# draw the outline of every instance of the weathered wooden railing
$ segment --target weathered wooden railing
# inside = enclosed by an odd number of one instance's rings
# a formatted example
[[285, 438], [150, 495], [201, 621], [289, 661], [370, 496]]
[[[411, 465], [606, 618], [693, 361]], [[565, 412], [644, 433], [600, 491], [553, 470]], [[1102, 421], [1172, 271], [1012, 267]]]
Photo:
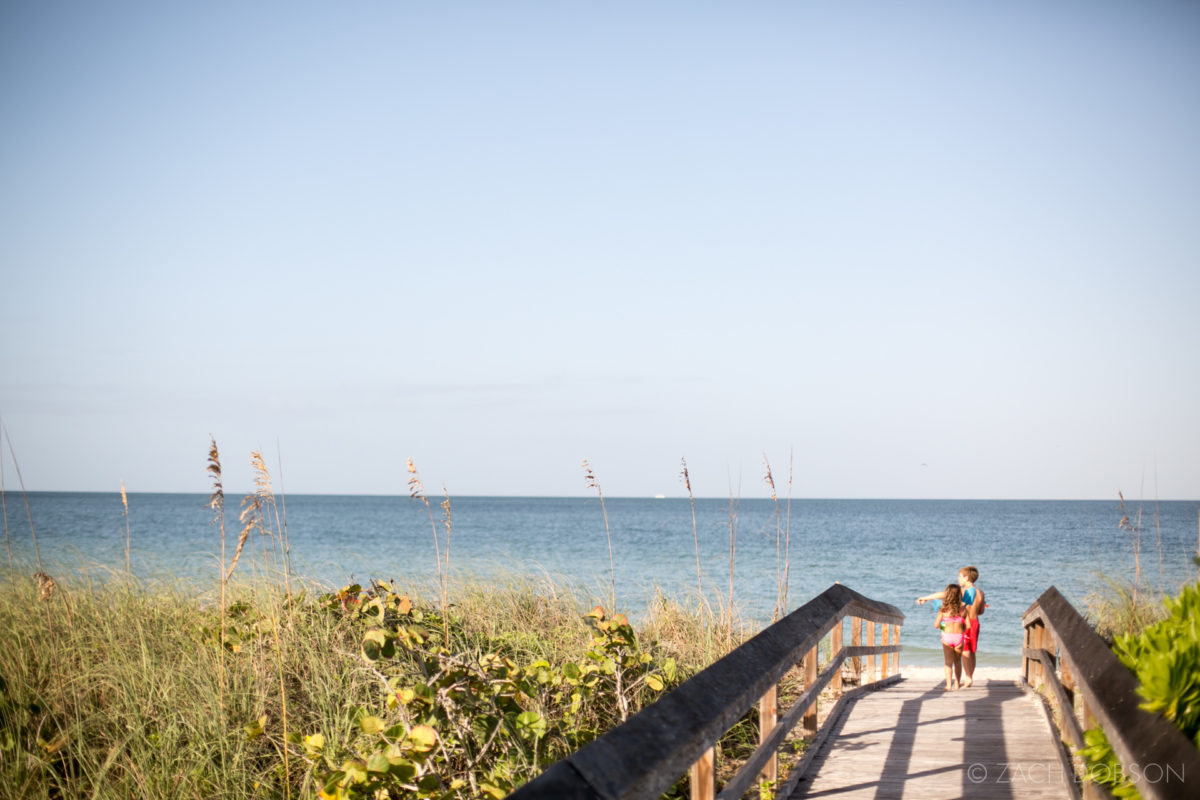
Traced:
[[[760, 780], [777, 782], [778, 751], [798, 721], [811, 733], [817, 733], [817, 697], [828, 684], [840, 693], [843, 663], [849, 659], [858, 672], [863, 656], [867, 659], [865, 678], [860, 673], [860, 683], [881, 686], [899, 679], [900, 627], [905, 616], [894, 606], [874, 601], [838, 583], [668, 693], [625, 722], [553, 766], [509, 796], [515, 800], [538, 798], [620, 799], [657, 798], [690, 770], [692, 798], [703, 799], [715, 797], [714, 745], [758, 702], [761, 744], [716, 797], [736, 799]], [[781, 717], [777, 705], [778, 682], [799, 663], [804, 662], [804, 691]], [[828, 633], [831, 640], [830, 659], [818, 675], [818, 645]], [[843, 646], [844, 618], [852, 618], [851, 646]], [[780, 787], [781, 796], [791, 789], [798, 769]], [[874, 677], [876, 655], [882, 656], [879, 680]], [[875, 645], [875, 625], [879, 624], [882, 643]], [[859, 644], [865, 628], [866, 645]]]
[[[1140, 708], [1136, 679], [1056, 588], [1050, 586], [1024, 614], [1023, 681], [1042, 692], [1049, 691], [1057, 710], [1054, 718], [1063, 736], [1075, 749], [1084, 746], [1083, 731], [1099, 722], [1127, 774], [1146, 800], [1200, 796], [1200, 751], [1170, 721]], [[1105, 797], [1108, 793], [1091, 782], [1083, 783], [1085, 796]], [[1186, 781], [1191, 780], [1192, 790], [1186, 789]]]

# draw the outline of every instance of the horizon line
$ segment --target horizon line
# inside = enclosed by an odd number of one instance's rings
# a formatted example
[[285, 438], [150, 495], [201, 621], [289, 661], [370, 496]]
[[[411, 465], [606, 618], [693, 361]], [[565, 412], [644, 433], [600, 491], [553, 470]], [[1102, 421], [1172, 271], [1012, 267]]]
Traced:
[[[1110, 500], [1118, 504], [1122, 501], [1117, 497], [940, 497], [880, 496], [869, 497], [792, 495], [790, 501], [947, 501], [970, 502], [1106, 502]], [[518, 494], [451, 494], [450, 499], [546, 499], [550, 500], [599, 499], [593, 494], [560, 495]], [[399, 499], [411, 499], [409, 495], [400, 493], [324, 492], [279, 492], [278, 497], [393, 497]], [[30, 489], [26, 490], [3, 488], [1, 494], [87, 494], [120, 496], [121, 490]], [[644, 495], [606, 495], [605, 500], [689, 500], [688, 494], [675, 495], [648, 494]], [[211, 496], [211, 492], [163, 490], [127, 490], [127, 495], [191, 495], [203, 497]], [[710, 501], [773, 500], [770, 496], [698, 495], [690, 499]], [[1200, 498], [1157, 497], [1152, 499], [1125, 500], [1126, 504], [1135, 503], [1144, 505], [1159, 502], [1200, 502]], [[254, 493], [250, 491], [225, 491], [226, 495], [234, 497]], [[789, 498], [781, 497], [777, 501], [782, 505], [786, 504]], [[443, 495], [425, 495], [432, 498]]]

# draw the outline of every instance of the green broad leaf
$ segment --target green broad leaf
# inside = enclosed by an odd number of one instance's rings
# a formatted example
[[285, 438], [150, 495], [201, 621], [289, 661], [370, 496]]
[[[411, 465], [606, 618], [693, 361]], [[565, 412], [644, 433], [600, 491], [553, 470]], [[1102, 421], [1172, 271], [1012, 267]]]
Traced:
[[304, 744], [307, 756], [316, 757], [321, 753], [325, 745], [325, 740], [322, 734], [318, 733], [304, 738]]
[[366, 734], [371, 735], [375, 735], [381, 732], [386, 727], [385, 723], [381, 718], [372, 715], [368, 715], [359, 720], [358, 724], [361, 730]]
[[582, 671], [580, 670], [579, 666], [572, 662], [568, 662], [562, 666], [562, 672], [565, 678], [569, 681], [578, 681], [582, 675]]
[[385, 611], [382, 600], [376, 596], [363, 605], [360, 610], [361, 615], [374, 619], [377, 624], [382, 624], [385, 616]]
[[417, 765], [408, 759], [400, 759], [390, 760], [390, 774], [402, 783], [409, 783], [417, 776]]
[[416, 725], [408, 732], [407, 741], [411, 750], [415, 752], [422, 753], [428, 752], [436, 746], [438, 738], [436, 730], [427, 725]]
[[248, 740], [253, 740], [264, 734], [264, 727], [268, 718], [265, 714], [244, 726], [244, 731]]
[[665, 686], [664, 681], [657, 675], [651, 674], [646, 676], [645, 681], [647, 686], [652, 690], [657, 692], [662, 691]]
[[345, 780], [347, 784], [360, 783], [366, 782], [368, 777], [366, 766], [361, 760], [346, 760], [342, 766], [341, 771], [345, 773]]
[[489, 783], [481, 782], [478, 787], [484, 796], [496, 800], [502, 800], [508, 795], [507, 791], [499, 787]]
[[536, 712], [531, 711], [527, 711], [518, 715], [515, 722], [515, 726], [517, 730], [523, 737], [528, 738], [538, 739], [546, 735], [547, 727], [547, 723], [544, 717]]
[[424, 684], [419, 684], [413, 689], [415, 698], [428, 705], [433, 706], [436, 700], [436, 691], [431, 687]]
[[431, 773], [424, 776], [419, 780], [417, 785], [419, 791], [427, 794], [431, 794], [437, 791], [441, 785], [441, 781], [438, 775]]
[[322, 794], [326, 796], [333, 797], [339, 796], [338, 788], [341, 783], [347, 779], [346, 773], [341, 770], [337, 770], [330, 773], [323, 786]]
[[362, 645], [362, 654], [368, 661], [373, 662], [383, 658], [392, 658], [395, 654], [394, 640], [384, 631], [380, 629], [370, 629], [364, 635]]
[[380, 774], [388, 773], [391, 769], [392, 765], [384, 753], [380, 752], [376, 752], [369, 756], [366, 763], [366, 768], [368, 772]]
[[662, 663], [662, 671], [668, 682], [674, 682], [677, 677], [677, 665], [674, 658], [669, 657]]

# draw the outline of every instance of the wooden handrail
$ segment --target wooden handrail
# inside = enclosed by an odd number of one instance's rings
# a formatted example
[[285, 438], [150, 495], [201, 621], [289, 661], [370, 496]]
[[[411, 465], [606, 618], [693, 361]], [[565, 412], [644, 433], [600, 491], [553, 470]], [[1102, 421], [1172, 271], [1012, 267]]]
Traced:
[[[888, 643], [888, 630], [902, 625], [905, 616], [897, 607], [869, 599], [844, 585], [834, 585], [639, 712], [625, 722], [554, 765], [509, 796], [515, 800], [538, 798], [620, 799], [658, 798], [692, 767], [692, 780], [707, 782], [693, 796], [712, 797], [712, 748], [761, 699], [770, 696], [787, 672], [807, 657], [811, 657], [813, 680], [806, 680], [804, 692], [771, 730], [762, 730], [762, 744], [724, 788], [719, 798], [740, 796], [773, 761], [788, 733], [802, 715], [813, 720], [809, 730], [815, 730], [816, 696], [839, 673], [846, 658], [882, 655], [884, 679], [891, 661], [898, 674], [900, 645]], [[867, 645], [839, 648], [820, 675], [815, 675], [816, 648], [824, 636], [842, 625], [847, 616], [882, 625], [884, 646]]]
[[1127, 774], [1143, 797], [1151, 800], [1181, 797], [1186, 790], [1184, 780], [1200, 781], [1200, 751], [1169, 720], [1140, 708], [1137, 680], [1071, 604], [1052, 585], [1024, 613], [1023, 680], [1038, 689], [1050, 688], [1059, 709], [1057, 724], [1076, 748], [1083, 746], [1083, 727], [1075, 713], [1075, 691], [1083, 695], [1083, 716], [1099, 722]]

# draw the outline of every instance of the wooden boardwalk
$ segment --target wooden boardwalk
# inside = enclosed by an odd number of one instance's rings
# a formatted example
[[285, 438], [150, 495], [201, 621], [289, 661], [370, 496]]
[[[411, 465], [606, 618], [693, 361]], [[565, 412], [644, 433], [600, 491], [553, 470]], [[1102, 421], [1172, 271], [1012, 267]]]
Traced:
[[1036, 800], [1074, 797], [1071, 775], [1039, 700], [1011, 681], [995, 680], [981, 681], [966, 690], [945, 692], [941, 681], [907, 679], [897, 684], [850, 700], [790, 797], [834, 800], [904, 798], [919, 800], [974, 798], [981, 800]]

